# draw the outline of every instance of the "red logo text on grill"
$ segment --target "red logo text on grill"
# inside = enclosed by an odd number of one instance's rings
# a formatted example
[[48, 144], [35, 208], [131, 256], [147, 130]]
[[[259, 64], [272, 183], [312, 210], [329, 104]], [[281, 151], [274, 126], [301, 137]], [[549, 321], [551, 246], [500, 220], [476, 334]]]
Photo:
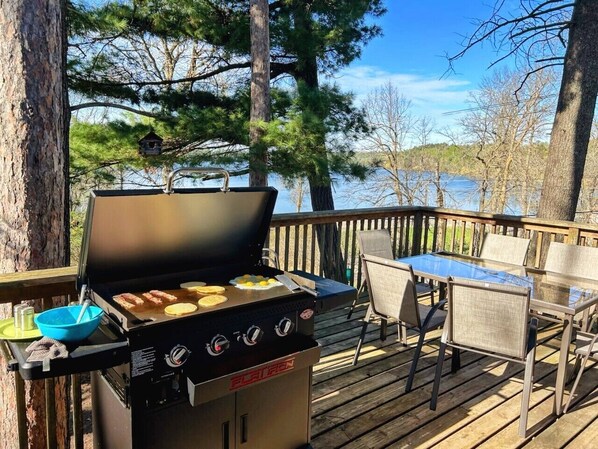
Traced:
[[294, 367], [295, 358], [294, 357], [274, 363], [268, 365], [236, 376], [231, 379], [230, 388], [228, 388], [232, 391], [278, 375], [293, 369]]
[[306, 309], [299, 315], [301, 319], [306, 320], [310, 319], [313, 316], [314, 312], [312, 309]]

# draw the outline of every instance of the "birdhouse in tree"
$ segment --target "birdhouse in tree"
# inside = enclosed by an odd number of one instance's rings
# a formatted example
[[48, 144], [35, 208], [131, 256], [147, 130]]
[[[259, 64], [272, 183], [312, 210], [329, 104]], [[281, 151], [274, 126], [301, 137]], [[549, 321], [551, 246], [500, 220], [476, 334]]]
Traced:
[[152, 131], [151, 131], [138, 141], [139, 146], [138, 153], [143, 156], [154, 155], [160, 155], [162, 151], [162, 145], [163, 139]]

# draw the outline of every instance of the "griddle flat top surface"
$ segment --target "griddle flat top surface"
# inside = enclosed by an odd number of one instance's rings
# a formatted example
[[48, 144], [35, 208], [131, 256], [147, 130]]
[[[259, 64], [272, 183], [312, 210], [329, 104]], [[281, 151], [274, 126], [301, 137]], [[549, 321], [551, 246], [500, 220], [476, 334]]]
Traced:
[[[221, 285], [226, 290], [219, 294], [226, 297], [227, 301], [211, 307], [203, 307], [198, 305], [198, 301], [203, 297], [208, 296], [188, 289], [182, 289], [160, 290], [166, 293], [173, 295], [178, 298], [174, 301], [169, 301], [163, 298], [163, 303], [159, 305], [146, 300], [143, 304], [137, 305], [126, 311], [134, 317], [134, 319], [152, 324], [166, 322], [182, 318], [197, 316], [220, 311], [252, 305], [271, 300], [297, 295], [305, 297], [304, 293], [293, 293], [283, 286], [278, 286], [265, 290], [252, 290], [240, 289], [232, 285]], [[177, 303], [190, 303], [198, 306], [197, 311], [180, 316], [175, 316], [167, 315], [164, 311], [165, 307]], [[142, 298], [142, 294], [150, 290], [144, 290], [142, 291], [122, 291], [114, 292], [115, 294], [130, 293]], [[110, 303], [119, 308], [111, 297], [108, 298], [104, 297]]]

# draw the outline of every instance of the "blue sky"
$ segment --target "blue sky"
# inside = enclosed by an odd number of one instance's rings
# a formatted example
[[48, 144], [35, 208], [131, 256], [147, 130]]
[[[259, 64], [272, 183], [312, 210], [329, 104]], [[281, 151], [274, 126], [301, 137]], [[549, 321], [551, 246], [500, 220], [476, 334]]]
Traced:
[[382, 27], [383, 35], [370, 42], [363, 50], [362, 57], [340, 72], [335, 80], [343, 89], [353, 91], [358, 99], [364, 97], [368, 92], [390, 80], [412, 104], [412, 113], [419, 116], [424, 115], [432, 117], [439, 126], [451, 126], [457, 115], [445, 113], [467, 108], [466, 100], [469, 92], [476, 89], [483, 76], [490, 76], [493, 69], [487, 69], [497, 55], [489, 44], [474, 48], [455, 64], [456, 74], [445, 74], [448, 64], [445, 54], [453, 55], [461, 50], [462, 36], [475, 30], [474, 19], [483, 19], [489, 16], [494, 0], [386, 0], [387, 14], [376, 21]]

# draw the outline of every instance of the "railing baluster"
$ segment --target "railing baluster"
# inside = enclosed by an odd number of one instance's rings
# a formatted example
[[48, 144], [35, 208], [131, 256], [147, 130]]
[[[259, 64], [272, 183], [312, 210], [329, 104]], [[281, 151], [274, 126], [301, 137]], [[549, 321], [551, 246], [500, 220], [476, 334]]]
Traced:
[[54, 389], [55, 382], [53, 377], [44, 379], [45, 405], [46, 435], [47, 449], [54, 449], [57, 447], [56, 434], [56, 414], [55, 407], [56, 403], [55, 399], [55, 387]]
[[279, 265], [280, 263], [280, 228], [281, 227], [277, 226], [275, 228], [274, 239], [275, 237], [274, 246], [274, 250], [278, 256], [279, 258]]
[[303, 233], [302, 231], [303, 236], [302, 243], [303, 245], [302, 263], [301, 269], [305, 271], [307, 270], [307, 254], [308, 232], [308, 224], [307, 226], [306, 224], [302, 226]]
[[299, 251], [299, 225], [295, 225], [294, 228], [294, 246], [293, 265], [293, 269], [298, 269]]
[[15, 371], [15, 388], [17, 420], [19, 443], [19, 449], [27, 449], [28, 445], [27, 438], [27, 418], [26, 414], [25, 391], [25, 386], [24, 381], [19, 373]]
[[[311, 272], [315, 274], [316, 268], [316, 260], [319, 260], [316, 253], [316, 234], [315, 227], [312, 223], [311, 228]], [[320, 272], [321, 271], [318, 265], [318, 272]]]
[[284, 270], [289, 270], [289, 262], [290, 240], [290, 226], [285, 226], [284, 229], [284, 262], [283, 267], [284, 265]]
[[82, 399], [80, 374], [74, 374], [70, 376], [71, 384], [71, 393], [73, 412], [72, 420], [73, 432], [73, 436], [75, 449], [83, 449], [84, 444], [83, 433]]
[[411, 231], [410, 233], [411, 225], [411, 216], [410, 216], [406, 218], [405, 223], [405, 249], [403, 253], [404, 255], [408, 255], [411, 254], [409, 243], [411, 239]]
[[461, 222], [461, 234], [459, 244], [459, 253], [462, 254], [464, 253], [465, 231], [466, 233], [466, 223], [463, 219]]
[[358, 253], [356, 241], [357, 239], [357, 221], [353, 220], [352, 225], [353, 231], [351, 237], [351, 265], [353, 269], [352, 276], [352, 281], [354, 286], [358, 284], [360, 280], [360, 267], [361, 263], [357, 256]]

